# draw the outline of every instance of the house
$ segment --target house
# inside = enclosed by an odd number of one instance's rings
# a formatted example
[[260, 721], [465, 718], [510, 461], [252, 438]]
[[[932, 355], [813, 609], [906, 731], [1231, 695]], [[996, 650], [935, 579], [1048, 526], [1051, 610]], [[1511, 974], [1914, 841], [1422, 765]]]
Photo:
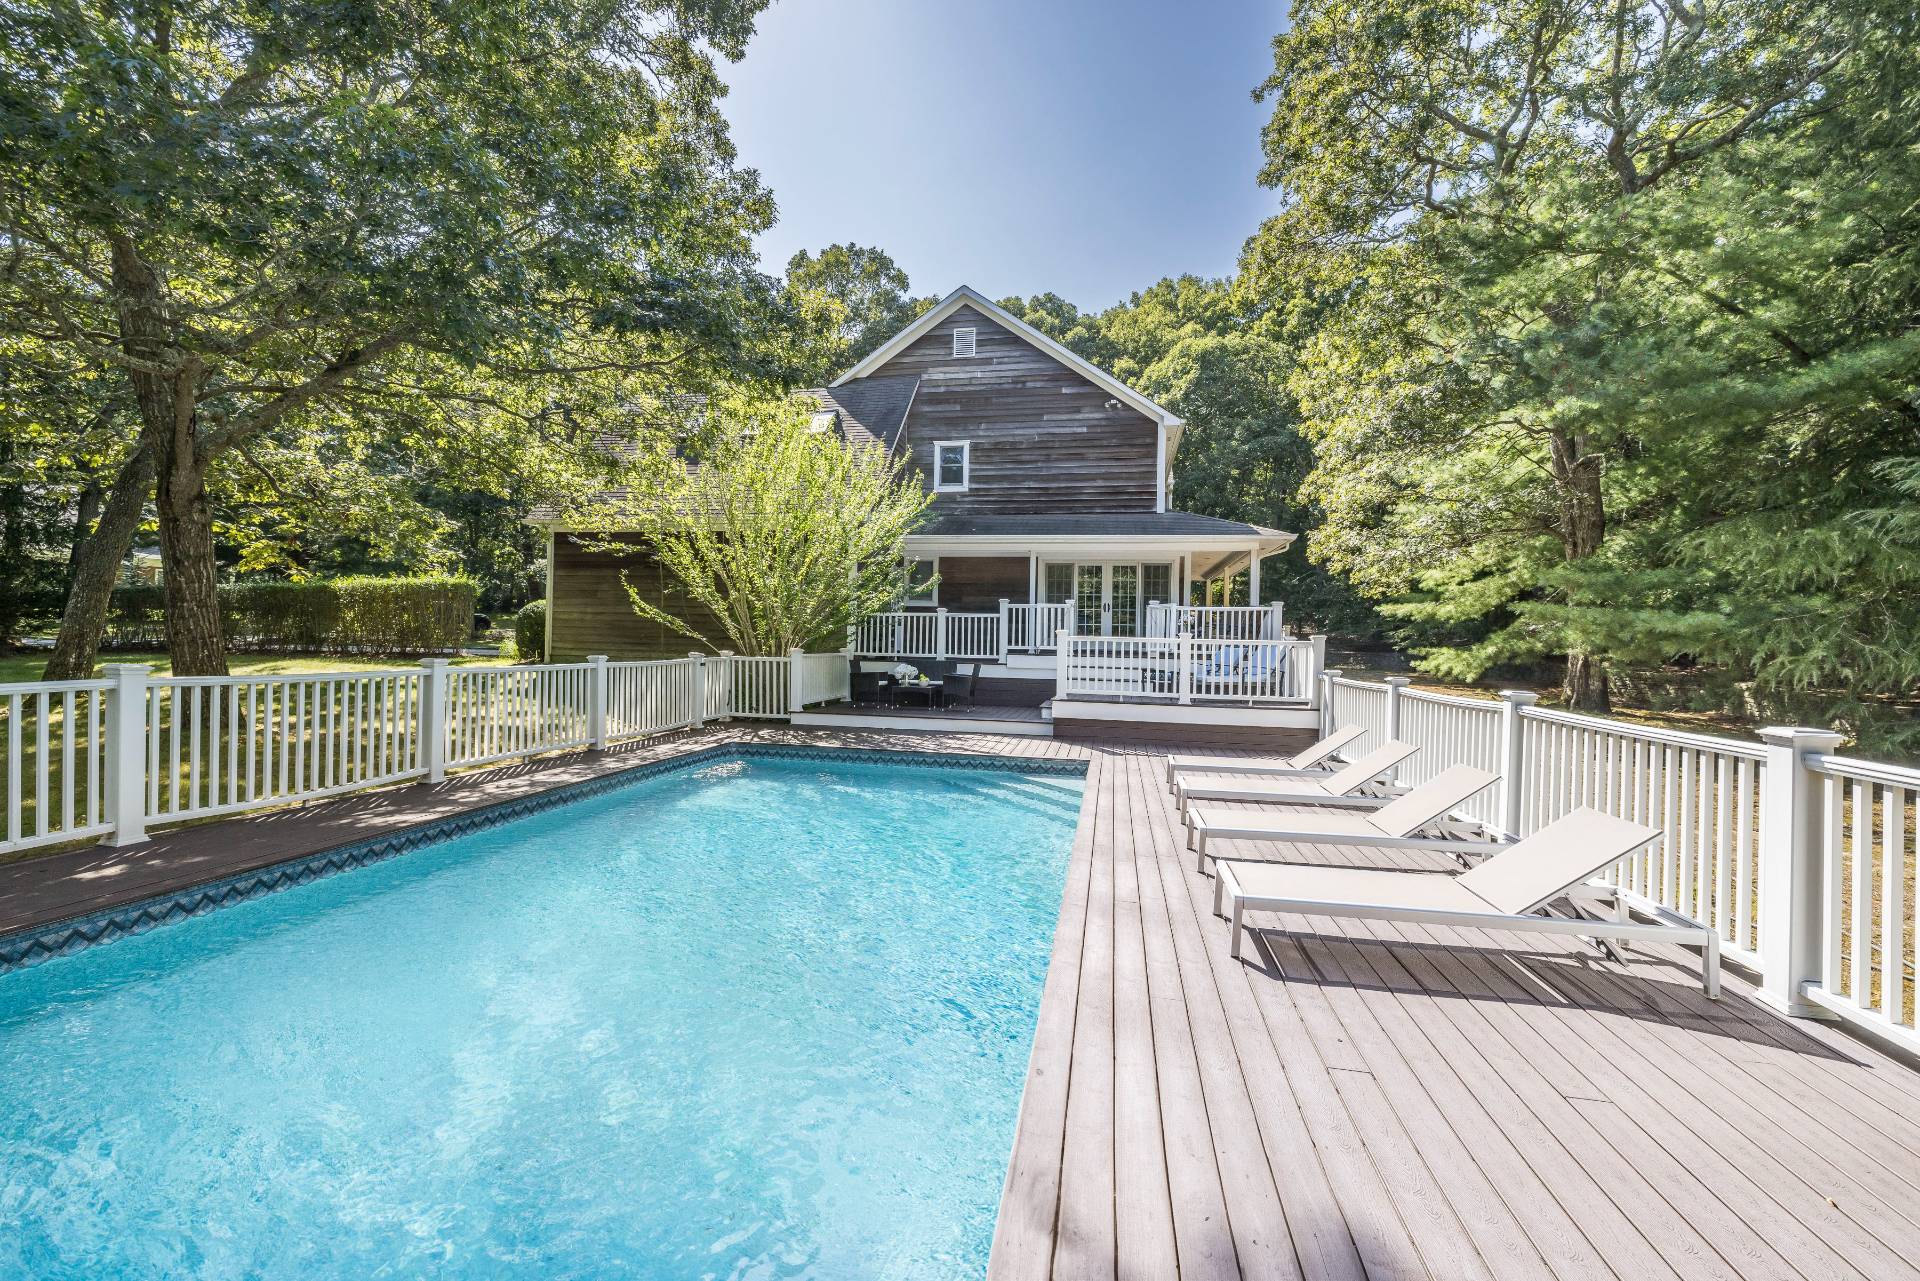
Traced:
[[[934, 496], [927, 521], [908, 539], [905, 553], [938, 575], [930, 593], [859, 624], [849, 648], [869, 660], [980, 660], [985, 698], [1006, 706], [1040, 706], [1062, 694], [1061, 633], [1098, 643], [1078, 648], [1120, 655], [1129, 640], [1279, 641], [1284, 617], [1278, 602], [1229, 610], [1192, 608], [1197, 586], [1246, 571], [1257, 603], [1261, 561], [1292, 543], [1292, 533], [1175, 510], [1168, 504], [1185, 425], [1182, 419], [963, 285], [828, 386], [806, 392], [841, 432], [900, 453]], [[685, 654], [688, 641], [634, 616], [619, 577], [670, 600], [674, 589], [636, 543], [633, 556], [616, 558], [581, 547], [567, 528], [549, 529], [549, 654], [561, 662], [601, 653], [617, 659]], [[1177, 699], [1179, 692], [1145, 667], [1125, 668], [1113, 684], [1168, 687], [1138, 691]], [[1238, 660], [1212, 654], [1216, 669]]]

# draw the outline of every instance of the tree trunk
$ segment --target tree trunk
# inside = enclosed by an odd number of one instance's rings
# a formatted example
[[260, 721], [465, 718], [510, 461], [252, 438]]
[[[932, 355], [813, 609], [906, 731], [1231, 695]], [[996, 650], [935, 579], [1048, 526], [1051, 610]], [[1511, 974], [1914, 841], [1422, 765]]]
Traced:
[[0, 650], [11, 648], [22, 625], [26, 609], [26, 592], [30, 575], [27, 555], [26, 488], [24, 481], [14, 473], [15, 440], [10, 436], [0, 437]]
[[[1574, 562], [1596, 554], [1604, 541], [1605, 525], [1602, 457], [1588, 451], [1586, 438], [1553, 431], [1550, 436], [1552, 471], [1558, 485], [1561, 508], [1560, 529], [1566, 561]], [[1581, 648], [1569, 647], [1562, 695], [1572, 711], [1601, 714], [1611, 711], [1608, 676], [1601, 655]]]
[[79, 565], [83, 548], [92, 533], [95, 522], [99, 517], [104, 494], [98, 481], [89, 483], [81, 492], [76, 503], [76, 512], [70, 545], [68, 567], [69, 574], [73, 573]]
[[96, 526], [75, 548], [71, 579], [61, 624], [51, 657], [41, 677], [45, 680], [81, 679], [91, 675], [105, 632], [112, 588], [137, 533], [154, 478], [152, 451], [138, 445], [121, 467]]
[[153, 454], [156, 472], [155, 504], [164, 573], [166, 633], [171, 671], [176, 675], [224, 675], [228, 672], [218, 606], [211, 513], [205, 483], [210, 460], [198, 448], [197, 397], [205, 366], [198, 355], [184, 351], [174, 342], [162, 283], [127, 236], [112, 237], [112, 268], [123, 346], [133, 361], [130, 376], [141, 418], [143, 443]]

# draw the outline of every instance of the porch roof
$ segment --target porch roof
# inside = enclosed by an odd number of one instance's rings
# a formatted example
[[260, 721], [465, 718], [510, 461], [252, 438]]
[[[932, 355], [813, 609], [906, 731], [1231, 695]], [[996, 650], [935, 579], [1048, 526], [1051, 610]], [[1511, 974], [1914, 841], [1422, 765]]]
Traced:
[[1223, 542], [1277, 544], [1262, 551], [1278, 550], [1294, 541], [1294, 533], [1194, 513], [1142, 511], [1138, 512], [992, 515], [937, 514], [915, 531], [915, 538], [1010, 538], [1043, 539], [1099, 537], [1103, 538], [1200, 540], [1211, 544]]

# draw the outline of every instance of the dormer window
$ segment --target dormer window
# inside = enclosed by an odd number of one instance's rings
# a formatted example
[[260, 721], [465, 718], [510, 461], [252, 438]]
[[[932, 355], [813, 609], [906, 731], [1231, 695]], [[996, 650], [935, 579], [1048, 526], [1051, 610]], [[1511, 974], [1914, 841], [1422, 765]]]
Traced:
[[976, 354], [976, 327], [956, 327], [953, 332], [953, 341], [952, 354], [954, 358], [973, 358]]
[[970, 480], [970, 442], [937, 442], [934, 447], [934, 491], [939, 492], [964, 491], [968, 488]]
[[808, 430], [810, 434], [826, 434], [832, 432], [837, 424], [837, 412], [829, 410], [816, 412], [810, 415]]

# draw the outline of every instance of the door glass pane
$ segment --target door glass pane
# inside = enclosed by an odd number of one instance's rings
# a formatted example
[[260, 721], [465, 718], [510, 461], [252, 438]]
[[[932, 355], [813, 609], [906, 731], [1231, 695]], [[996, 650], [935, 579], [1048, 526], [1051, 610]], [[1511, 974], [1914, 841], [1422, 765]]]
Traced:
[[1132, 636], [1138, 633], [1139, 603], [1139, 565], [1111, 565], [1112, 585], [1111, 635]]
[[1075, 633], [1079, 635], [1105, 635], [1102, 623], [1103, 564], [1082, 564], [1077, 567], [1075, 606]]
[[1164, 605], [1176, 605], [1173, 596], [1173, 567], [1169, 565], [1141, 565], [1140, 570], [1140, 636], [1170, 636], [1168, 611], [1160, 611], [1158, 618], [1147, 618], [1146, 607], [1157, 600]]
[[1052, 563], [1045, 566], [1044, 603], [1055, 604], [1067, 604], [1072, 602], [1074, 595], [1074, 566], [1070, 563]]

